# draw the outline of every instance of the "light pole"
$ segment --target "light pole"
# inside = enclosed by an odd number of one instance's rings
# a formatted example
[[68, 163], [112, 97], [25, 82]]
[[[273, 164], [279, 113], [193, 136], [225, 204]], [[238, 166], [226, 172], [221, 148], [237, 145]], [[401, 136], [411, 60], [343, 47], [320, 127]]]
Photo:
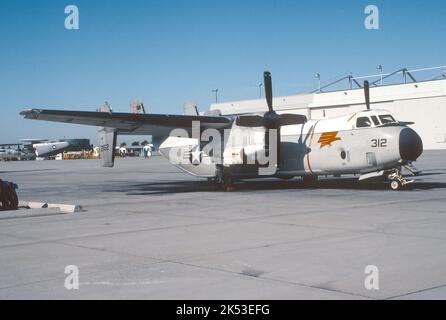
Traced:
[[320, 94], [321, 90], [321, 76], [319, 72], [318, 74], [317, 72], [316, 77], [318, 80], [318, 91]]
[[263, 83], [260, 82], [258, 85], [259, 89], [259, 98], [262, 98], [262, 89]]
[[218, 93], [219, 89], [217, 88], [218, 89], [214, 89], [211, 91], [215, 93], [215, 103], [218, 103]]
[[382, 87], [383, 81], [383, 66], [380, 64], [376, 69], [380, 71], [380, 84]]

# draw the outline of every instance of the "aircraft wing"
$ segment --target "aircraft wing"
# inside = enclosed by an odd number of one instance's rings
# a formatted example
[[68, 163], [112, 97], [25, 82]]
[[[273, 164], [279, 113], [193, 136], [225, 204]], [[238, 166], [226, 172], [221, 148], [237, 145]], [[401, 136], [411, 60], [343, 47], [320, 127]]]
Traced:
[[168, 136], [173, 129], [180, 128], [190, 131], [192, 126], [192, 121], [200, 121], [200, 128], [212, 128], [219, 129], [227, 127], [233, 121], [229, 118], [220, 116], [178, 115], [154, 114], [117, 113], [101, 112], [73, 111], [38, 109], [23, 110], [20, 114], [26, 119], [31, 119], [85, 125], [100, 127], [115, 128], [119, 134], [132, 134], [139, 135]]

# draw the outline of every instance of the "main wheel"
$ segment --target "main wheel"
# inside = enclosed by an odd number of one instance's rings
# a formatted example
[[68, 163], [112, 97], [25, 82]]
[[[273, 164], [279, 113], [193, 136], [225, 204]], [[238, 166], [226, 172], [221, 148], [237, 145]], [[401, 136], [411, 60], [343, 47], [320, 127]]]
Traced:
[[227, 172], [223, 172], [222, 170], [218, 172], [216, 178], [215, 176], [214, 182], [225, 191], [235, 191], [235, 188], [233, 182], [232, 175]]
[[230, 185], [226, 186], [224, 190], [227, 192], [232, 192], [236, 191], [236, 189], [235, 185], [231, 184], [233, 185]]
[[402, 187], [402, 185], [400, 181], [396, 180], [392, 180], [390, 184], [391, 189], [396, 191], [401, 189]]
[[223, 187], [226, 192], [231, 192], [235, 191], [235, 186], [234, 186], [232, 177], [229, 173], [225, 173], [223, 176], [222, 183]]

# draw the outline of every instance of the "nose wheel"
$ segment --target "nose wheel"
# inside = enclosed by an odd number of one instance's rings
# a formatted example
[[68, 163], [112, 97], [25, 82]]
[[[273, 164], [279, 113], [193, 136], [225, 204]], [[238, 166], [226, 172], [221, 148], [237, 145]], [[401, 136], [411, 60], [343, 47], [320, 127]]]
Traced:
[[403, 186], [401, 182], [397, 180], [392, 180], [390, 183], [390, 185], [391, 189], [396, 191], [401, 189]]
[[400, 190], [404, 188], [409, 184], [415, 181], [413, 180], [407, 180], [401, 175], [401, 171], [399, 168], [391, 171], [387, 176], [390, 181], [390, 186], [392, 190], [396, 191]]

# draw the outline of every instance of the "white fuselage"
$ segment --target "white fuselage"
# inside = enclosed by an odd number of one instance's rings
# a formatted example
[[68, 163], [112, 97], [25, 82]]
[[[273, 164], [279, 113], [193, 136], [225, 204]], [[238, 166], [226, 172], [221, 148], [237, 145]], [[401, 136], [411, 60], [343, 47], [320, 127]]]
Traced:
[[[360, 112], [336, 118], [309, 121], [304, 124], [287, 126], [282, 127], [280, 133], [280, 154], [277, 169], [271, 176], [339, 175], [344, 174], [363, 174], [393, 168], [401, 164], [400, 143], [400, 132], [405, 129], [412, 130], [403, 125], [399, 125], [386, 110], [373, 110]], [[202, 139], [199, 147], [199, 139], [188, 137], [169, 137], [160, 146], [161, 153], [178, 166], [191, 174], [203, 177], [215, 177], [219, 158], [225, 167], [231, 168], [233, 176], [248, 177], [254, 177], [258, 176], [255, 165], [245, 165], [250, 158], [255, 158], [256, 152], [265, 150], [265, 129], [240, 127], [233, 124], [227, 133], [227, 138], [222, 144], [222, 155], [217, 157], [206, 153]]]

